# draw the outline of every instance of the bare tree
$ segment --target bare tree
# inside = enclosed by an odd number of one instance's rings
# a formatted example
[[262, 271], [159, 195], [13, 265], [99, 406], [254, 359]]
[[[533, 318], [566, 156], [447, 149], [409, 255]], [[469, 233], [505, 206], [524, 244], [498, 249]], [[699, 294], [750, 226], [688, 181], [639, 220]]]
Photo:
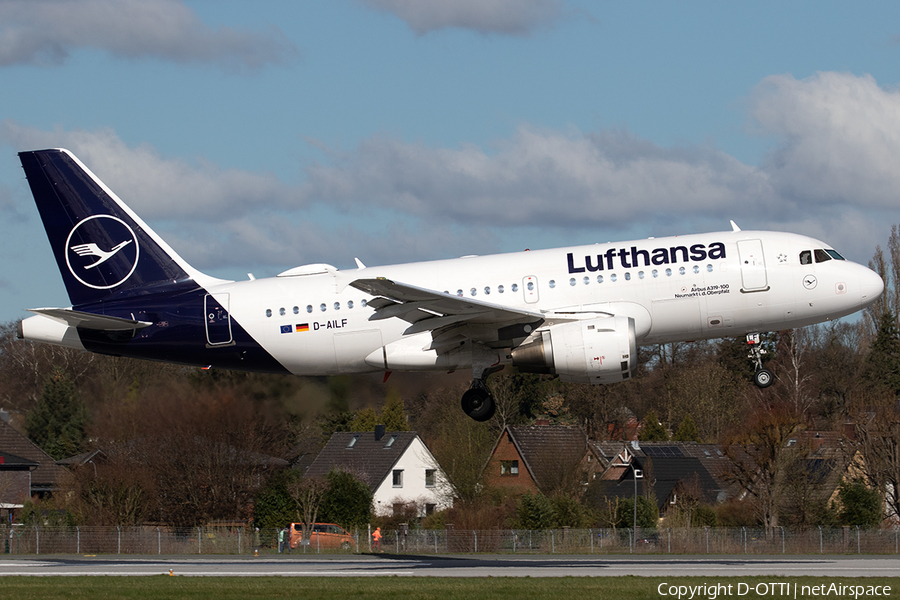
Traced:
[[298, 480], [291, 481], [287, 486], [287, 492], [296, 505], [302, 520], [302, 538], [304, 546], [309, 544], [321, 501], [328, 487], [327, 483], [324, 479], [316, 477], [304, 477]]

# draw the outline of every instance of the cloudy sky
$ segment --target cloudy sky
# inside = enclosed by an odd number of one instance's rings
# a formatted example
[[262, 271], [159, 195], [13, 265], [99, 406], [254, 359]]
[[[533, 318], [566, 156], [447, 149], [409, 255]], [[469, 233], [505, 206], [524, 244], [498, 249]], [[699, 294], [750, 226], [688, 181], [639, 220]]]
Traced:
[[819, 237], [854, 260], [866, 263], [900, 215], [900, 2], [596, 2], [576, 0], [349, 0], [184, 2], [177, 0], [0, 0], [0, 322], [21, 318], [28, 307], [69, 305], [15, 152], [48, 147], [68, 147], [196, 267], [219, 277], [268, 276], [302, 263], [325, 262], [351, 269], [356, 256], [368, 265], [725, 229], [732, 218], [743, 228], [787, 230]]

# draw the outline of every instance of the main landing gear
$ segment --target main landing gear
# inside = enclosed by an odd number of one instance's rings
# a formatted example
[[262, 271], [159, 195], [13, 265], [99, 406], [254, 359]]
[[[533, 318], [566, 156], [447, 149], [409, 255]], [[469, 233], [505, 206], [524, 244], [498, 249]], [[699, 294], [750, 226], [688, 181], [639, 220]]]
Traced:
[[483, 379], [474, 380], [470, 389], [465, 392], [462, 397], [461, 404], [463, 410], [468, 416], [477, 421], [481, 422], [489, 420], [495, 414], [496, 404]]
[[473, 366], [473, 382], [470, 388], [462, 395], [461, 405], [464, 412], [471, 418], [477, 421], [482, 422], [489, 420], [494, 414], [496, 409], [496, 403], [489, 389], [486, 384], [486, 380], [489, 375], [504, 368], [499, 363], [495, 354], [488, 355], [486, 360], [477, 361]]
[[757, 387], [762, 388], [768, 387], [774, 383], [774, 374], [769, 370], [762, 367], [762, 355], [766, 354], [765, 349], [760, 345], [760, 333], [751, 333], [746, 336], [747, 344], [750, 351], [748, 357], [755, 363], [756, 369], [753, 378], [753, 382]]

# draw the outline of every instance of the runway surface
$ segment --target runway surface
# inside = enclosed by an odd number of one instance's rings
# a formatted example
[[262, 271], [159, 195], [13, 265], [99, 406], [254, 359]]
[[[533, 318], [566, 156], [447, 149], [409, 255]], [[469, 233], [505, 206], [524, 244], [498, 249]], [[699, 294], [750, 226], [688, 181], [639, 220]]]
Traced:
[[790, 576], [851, 577], [894, 577], [900, 575], [900, 558], [893, 556], [863, 557], [841, 556], [813, 556], [745, 557], [725, 556], [681, 557], [641, 556], [496, 556], [389, 555], [307, 556], [293, 554], [273, 557], [235, 556], [209, 557], [171, 556], [88, 556], [0, 557], [0, 576], [140, 576], [157, 575], [267, 577], [287, 576], [346, 577], [362, 576], [463, 577], [548, 577], [581, 576], [615, 577], [620, 576]]

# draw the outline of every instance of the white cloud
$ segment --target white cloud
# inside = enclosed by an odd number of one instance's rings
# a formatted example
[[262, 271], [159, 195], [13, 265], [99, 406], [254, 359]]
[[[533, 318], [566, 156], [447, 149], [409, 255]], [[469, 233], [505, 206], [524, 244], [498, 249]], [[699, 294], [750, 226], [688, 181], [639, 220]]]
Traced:
[[770, 76], [763, 80], [751, 95], [751, 115], [761, 133], [775, 137], [779, 143], [762, 164], [781, 195], [797, 199], [810, 206], [850, 203], [877, 208], [897, 208], [900, 181], [900, 91], [881, 88], [871, 75], [857, 76], [848, 73], [824, 72], [800, 81], [788, 75]]
[[118, 57], [133, 58], [149, 57], [182, 63], [196, 62], [218, 64], [233, 68], [254, 70], [268, 64], [286, 62], [298, 52], [281, 31], [274, 26], [265, 31], [240, 30], [224, 27], [215, 31], [206, 25], [179, 0], [3, 0], [0, 4], [0, 66], [17, 64], [54, 65], [64, 62], [71, 52], [85, 48], [97, 48]]
[[10, 120], [0, 122], [0, 141], [5, 141], [18, 150], [63, 147], [70, 150], [120, 197], [144, 216], [151, 218], [174, 219], [201, 219], [207, 222], [219, 222], [262, 209], [277, 208], [297, 201], [297, 191], [280, 182], [273, 174], [260, 174], [234, 169], [221, 169], [205, 161], [193, 163], [161, 157], [157, 151], [146, 144], [131, 148], [111, 130], [103, 129], [95, 131], [65, 130], [45, 131], [22, 126]]
[[522, 126], [511, 140], [500, 143], [492, 154], [471, 144], [457, 149], [434, 148], [381, 136], [364, 141], [355, 151], [334, 156], [332, 165], [314, 165], [308, 169], [306, 196], [346, 205], [373, 203], [427, 219], [490, 223], [503, 226], [541, 225], [610, 227], [643, 218], [670, 219], [679, 215], [695, 214], [720, 215], [739, 200], [751, 199], [760, 206], [772, 206], [774, 197], [764, 174], [719, 151], [707, 149], [665, 149], [624, 132], [593, 133], [544, 131]]
[[510, 137], [487, 148], [471, 145], [443, 149], [379, 134], [346, 152], [331, 151], [323, 162], [306, 166], [303, 184], [287, 185], [272, 174], [220, 168], [205, 161], [168, 159], [149, 146], [130, 147], [112, 131], [42, 131], [9, 121], [0, 122], [0, 140], [18, 149], [67, 146], [144, 217], [152, 221], [181, 253], [200, 268], [234, 265], [286, 267], [305, 262], [330, 262], [347, 267], [357, 255], [370, 265], [532, 247], [576, 239], [604, 241], [637, 235], [665, 235], [725, 228], [730, 217], [746, 228], [791, 230], [819, 237], [863, 263], [896, 217], [895, 189], [900, 188], [896, 157], [900, 156], [900, 96], [878, 86], [871, 77], [826, 73], [801, 81], [785, 76], [766, 78], [751, 96], [750, 111], [760, 132], [779, 142], [758, 168], [711, 147], [663, 147], [624, 131], [593, 132], [545, 130], [523, 125]]
[[469, 29], [484, 34], [493, 34], [525, 36], [540, 28], [552, 26], [563, 15], [562, 3], [556, 0], [357, 0], [372, 8], [393, 13], [405, 22], [418, 35], [449, 28]]

